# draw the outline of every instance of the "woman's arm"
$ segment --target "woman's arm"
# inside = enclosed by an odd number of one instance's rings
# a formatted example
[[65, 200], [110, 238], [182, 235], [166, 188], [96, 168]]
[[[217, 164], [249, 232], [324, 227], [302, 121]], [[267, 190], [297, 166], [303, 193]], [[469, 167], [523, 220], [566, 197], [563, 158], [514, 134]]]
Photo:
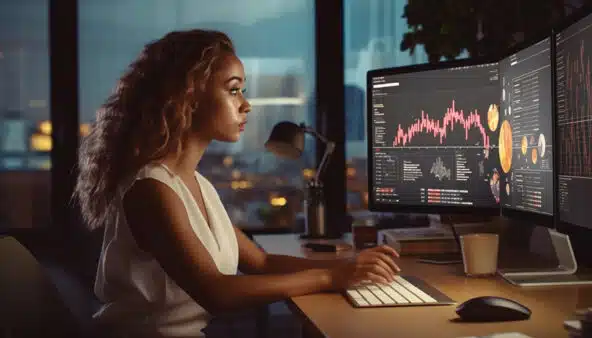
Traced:
[[[235, 227], [235, 231], [239, 248], [239, 268], [242, 272], [252, 274], [285, 273], [291, 273], [311, 269], [330, 269], [344, 263], [348, 259], [330, 259], [326, 260], [310, 259], [284, 255], [267, 254], [245, 235], [242, 230]], [[388, 256], [398, 257], [398, 253], [393, 249], [389, 247], [379, 248], [379, 255], [383, 255], [383, 261], [387, 263], [393, 271], [399, 271], [398, 267]]]
[[392, 278], [392, 272], [385, 270], [378, 264], [374, 264], [370, 254], [361, 255], [354, 264], [344, 264], [332, 269], [315, 269], [283, 274], [249, 275], [224, 275], [219, 272], [207, 250], [193, 232], [184, 205], [174, 191], [164, 184], [153, 179], [145, 179], [136, 182], [125, 195], [124, 202], [125, 214], [133, 236], [140, 248], [154, 256], [169, 276], [194, 299], [209, 312], [214, 314], [246, 308], [273, 302], [290, 297], [340, 288], [359, 280], [368, 279], [378, 281], [386, 281]]

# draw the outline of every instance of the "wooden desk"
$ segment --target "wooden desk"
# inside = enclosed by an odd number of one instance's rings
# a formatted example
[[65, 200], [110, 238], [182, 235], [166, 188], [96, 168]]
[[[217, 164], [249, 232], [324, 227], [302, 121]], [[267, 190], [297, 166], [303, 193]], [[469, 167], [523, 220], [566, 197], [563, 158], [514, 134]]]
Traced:
[[[592, 286], [563, 286], [527, 288], [515, 287], [498, 277], [484, 278], [468, 278], [464, 276], [462, 265], [431, 265], [419, 263], [414, 258], [402, 258], [398, 262], [403, 274], [414, 275], [425, 280], [449, 296], [459, 304], [471, 298], [479, 296], [502, 296], [519, 302], [533, 310], [531, 318], [526, 321], [487, 323], [461, 323], [456, 320], [455, 306], [432, 306], [377, 308], [360, 309], [352, 307], [345, 297], [337, 293], [316, 294], [291, 298], [288, 304], [295, 314], [301, 317], [307, 333], [313, 336], [325, 336], [334, 338], [349, 337], [454, 337], [477, 336], [507, 332], [519, 332], [534, 337], [568, 337], [568, 333], [563, 327], [563, 321], [572, 315], [576, 309], [592, 306]], [[315, 258], [335, 257], [335, 254], [311, 254], [302, 249], [298, 234], [285, 234], [281, 235], [258, 235], [253, 238], [268, 253]], [[351, 252], [341, 255], [351, 255]]]

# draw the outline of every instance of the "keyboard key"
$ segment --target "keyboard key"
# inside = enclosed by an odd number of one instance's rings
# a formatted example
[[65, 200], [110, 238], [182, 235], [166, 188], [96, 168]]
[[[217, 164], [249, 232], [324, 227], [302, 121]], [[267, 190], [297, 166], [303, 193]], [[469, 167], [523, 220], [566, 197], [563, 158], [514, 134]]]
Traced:
[[391, 305], [391, 304], [395, 304], [396, 302], [378, 287], [374, 286], [374, 287], [369, 288], [374, 295], [384, 304]]
[[423, 303], [423, 301], [408, 290], [405, 288], [395, 280], [395, 281], [390, 284], [390, 285], [393, 289], [404, 297], [411, 303]]
[[366, 289], [367, 290], [359, 290], [359, 291], [362, 295], [366, 301], [372, 305], [382, 305], [382, 303], [371, 291]]
[[354, 303], [358, 306], [363, 306], [367, 307], [371, 305], [363, 299], [353, 299]]
[[395, 276], [395, 280], [398, 282], [417, 296], [424, 302], [429, 303], [437, 303], [437, 301], [432, 297], [426, 293], [422, 290], [418, 288], [405, 279], [400, 276]]
[[385, 286], [381, 286], [381, 289], [393, 299], [396, 303], [397, 304], [407, 304], [410, 302], [409, 301], [398, 293], [392, 288], [390, 286], [384, 285]]
[[368, 306], [370, 305], [357, 290], [347, 290], [347, 292], [350, 297], [356, 306]]
[[362, 299], [363, 301], [363, 296], [356, 290], [347, 290], [348, 295], [355, 300]]

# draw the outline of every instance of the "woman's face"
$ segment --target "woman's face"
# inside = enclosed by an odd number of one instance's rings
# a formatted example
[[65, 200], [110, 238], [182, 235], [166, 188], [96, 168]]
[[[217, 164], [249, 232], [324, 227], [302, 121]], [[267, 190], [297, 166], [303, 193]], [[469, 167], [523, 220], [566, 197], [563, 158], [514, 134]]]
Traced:
[[201, 135], [206, 135], [209, 139], [226, 142], [235, 142], [239, 140], [240, 134], [244, 130], [247, 120], [247, 114], [250, 110], [250, 105], [244, 96], [245, 86], [245, 75], [243, 66], [240, 60], [235, 55], [227, 54], [219, 60], [213, 70], [212, 76], [200, 104], [200, 112], [204, 118], [197, 119], [196, 123], [196, 127]]

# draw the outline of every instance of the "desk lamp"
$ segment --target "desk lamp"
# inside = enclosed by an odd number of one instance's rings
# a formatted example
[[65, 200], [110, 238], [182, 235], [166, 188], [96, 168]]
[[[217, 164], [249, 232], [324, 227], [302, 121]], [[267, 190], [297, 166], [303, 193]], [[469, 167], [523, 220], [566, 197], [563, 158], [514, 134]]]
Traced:
[[335, 148], [335, 143], [329, 140], [318, 132], [302, 123], [298, 125], [292, 122], [284, 121], [275, 125], [268, 139], [265, 144], [266, 149], [281, 158], [296, 159], [300, 157], [304, 149], [304, 135], [307, 133], [312, 135], [325, 144], [325, 151], [314, 177], [306, 185], [304, 204], [305, 226], [305, 233], [301, 236], [304, 238], [327, 238], [327, 234], [325, 218], [323, 187], [320, 177], [326, 166], [330, 156]]

